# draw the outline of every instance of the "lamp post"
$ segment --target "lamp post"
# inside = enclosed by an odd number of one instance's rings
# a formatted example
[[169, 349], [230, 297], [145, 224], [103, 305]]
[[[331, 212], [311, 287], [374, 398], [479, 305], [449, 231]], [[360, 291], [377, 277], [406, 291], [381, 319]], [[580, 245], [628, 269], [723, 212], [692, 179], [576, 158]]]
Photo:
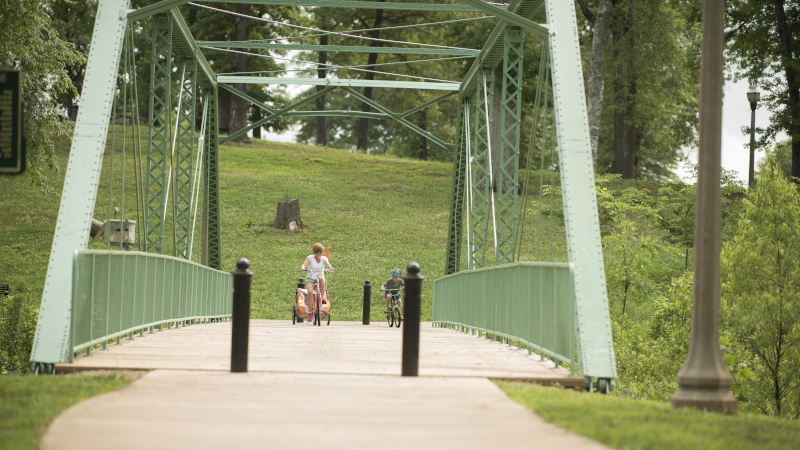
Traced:
[[721, 161], [721, 133], [724, 51], [725, 0], [704, 0], [703, 4], [699, 118], [698, 174], [695, 215], [695, 259], [691, 341], [686, 360], [677, 377], [679, 389], [670, 399], [674, 407], [692, 407], [713, 411], [736, 413], [737, 401], [731, 392], [732, 379], [721, 354], [719, 340], [720, 306], [721, 192], [720, 183]]
[[748, 188], [751, 189], [755, 188], [754, 181], [754, 158], [755, 136], [755, 113], [758, 102], [760, 98], [760, 92], [751, 84], [750, 89], [747, 93], [747, 97], [751, 107], [751, 116], [750, 139], [750, 150], [749, 169]]

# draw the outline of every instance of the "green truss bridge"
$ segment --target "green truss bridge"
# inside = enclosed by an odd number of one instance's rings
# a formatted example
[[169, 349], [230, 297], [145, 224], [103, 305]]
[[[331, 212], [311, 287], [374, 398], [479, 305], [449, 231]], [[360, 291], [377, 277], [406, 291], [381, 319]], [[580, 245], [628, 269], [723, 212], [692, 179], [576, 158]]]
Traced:
[[[32, 354], [35, 372], [52, 372], [55, 364], [70, 361], [75, 352], [86, 351], [157, 328], [227, 319], [231, 312], [231, 275], [221, 271], [219, 145], [278, 118], [320, 115], [361, 117], [398, 122], [453, 154], [453, 182], [446, 251], [446, 276], [434, 282], [433, 326], [504, 340], [560, 362], [594, 388], [608, 392], [616, 373], [606, 292], [580, 52], [574, 2], [559, 0], [514, 0], [505, 6], [478, 0], [403, 3], [337, 0], [229, 0], [225, 2], [295, 7], [374, 9], [458, 13], [472, 19], [488, 18], [496, 23], [479, 50], [437, 44], [389, 41], [376, 45], [314, 45], [265, 41], [196, 41], [181, 11], [188, 7], [218, 11], [220, 0], [161, 0], [133, 10], [128, 0], [100, 0], [40, 311]], [[373, 79], [276, 77], [259, 74], [217, 74], [205, 55], [213, 51], [251, 52], [267, 50], [374, 52], [429, 58], [472, 58], [472, 65], [463, 80], [409, 79], [406, 75], [381, 72]], [[136, 177], [136, 207], [121, 205], [120, 217], [92, 225], [109, 125], [120, 105], [125, 112], [132, 108], [131, 122], [146, 116], [147, 141], [134, 141], [143, 175]], [[539, 156], [541, 167], [558, 168], [568, 255], [566, 262], [520, 260], [520, 242], [531, 162]], [[222, 90], [245, 99], [262, 110], [262, 119], [222, 137], [219, 132], [219, 95]], [[455, 143], [417, 126], [408, 117], [447, 99], [458, 101]], [[315, 93], [287, 107], [277, 108], [254, 99], [233, 86], [242, 84], [319, 86]], [[149, 111], [139, 112], [135, 61], [134, 32], [150, 21]], [[522, 148], [524, 46], [535, 48], [539, 57], [535, 92], [526, 92], [535, 107], [528, 148]], [[366, 89], [438, 90], [436, 98], [404, 111], [396, 111], [364, 94]], [[305, 106], [335, 89], [368, 105], [373, 111], [307, 110]], [[89, 240], [104, 235], [109, 250], [88, 250]], [[357, 34], [304, 28], [305, 32], [352, 38]]]

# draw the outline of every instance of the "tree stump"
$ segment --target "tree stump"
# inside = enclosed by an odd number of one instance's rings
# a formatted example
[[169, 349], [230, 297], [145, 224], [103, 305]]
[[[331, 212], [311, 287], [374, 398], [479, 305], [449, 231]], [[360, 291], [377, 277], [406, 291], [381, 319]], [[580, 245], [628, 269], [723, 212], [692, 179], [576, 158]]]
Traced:
[[293, 232], [303, 227], [300, 212], [299, 199], [291, 199], [287, 193], [285, 202], [278, 202], [277, 206], [277, 210], [274, 222], [274, 226], [277, 228], [283, 228], [287, 230], [287, 232]]

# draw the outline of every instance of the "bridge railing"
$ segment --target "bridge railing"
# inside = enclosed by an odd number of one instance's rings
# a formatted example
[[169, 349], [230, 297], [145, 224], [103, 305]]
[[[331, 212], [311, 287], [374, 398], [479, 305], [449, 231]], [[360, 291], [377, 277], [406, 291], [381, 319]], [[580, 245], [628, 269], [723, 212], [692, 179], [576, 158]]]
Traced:
[[485, 333], [487, 338], [503, 338], [510, 343], [516, 341], [518, 345], [569, 365], [571, 373], [575, 374], [575, 308], [572, 265], [565, 263], [529, 262], [519, 262], [460, 272], [435, 280], [433, 287], [433, 326], [452, 328], [471, 333]]
[[90, 353], [93, 346], [100, 344], [105, 348], [109, 341], [127, 335], [131, 340], [135, 332], [142, 334], [147, 328], [151, 331], [156, 327], [214, 319], [228, 319], [232, 314], [232, 277], [230, 273], [215, 270], [194, 262], [168, 256], [136, 252], [84, 250], [75, 253], [73, 268], [73, 287], [71, 307], [70, 362], [74, 353], [84, 349]]

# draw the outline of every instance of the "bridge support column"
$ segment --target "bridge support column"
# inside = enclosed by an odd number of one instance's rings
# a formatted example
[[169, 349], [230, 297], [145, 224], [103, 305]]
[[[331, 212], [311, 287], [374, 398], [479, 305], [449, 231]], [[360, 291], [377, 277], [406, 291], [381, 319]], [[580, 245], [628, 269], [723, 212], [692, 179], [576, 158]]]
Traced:
[[505, 27], [502, 92], [499, 132], [497, 155], [499, 166], [496, 171], [498, 178], [496, 182], [497, 190], [497, 260], [495, 264], [514, 263], [516, 247], [517, 204], [519, 176], [519, 157], [521, 117], [523, 60], [523, 51], [524, 35], [518, 27]]
[[472, 176], [470, 223], [471, 230], [470, 255], [470, 269], [484, 267], [486, 263], [487, 238], [492, 210], [492, 184], [490, 164], [490, 141], [489, 136], [491, 112], [491, 101], [489, 97], [493, 91], [494, 76], [492, 71], [481, 71], [478, 76], [478, 84], [474, 101], [475, 105], [475, 110], [472, 122], [474, 137], [471, 141], [472, 163], [471, 161]]
[[221, 232], [219, 194], [219, 158], [218, 87], [208, 88], [207, 98], [208, 104], [208, 115], [206, 129], [204, 160], [203, 168], [204, 194], [203, 228], [202, 233], [204, 243], [203, 248], [202, 263], [217, 270], [221, 270]]
[[149, 112], [149, 128], [145, 206], [144, 240], [145, 250], [163, 254], [163, 242], [164, 224], [166, 213], [165, 208], [168, 180], [167, 175], [170, 153], [172, 46], [173, 22], [169, 15], [163, 14], [154, 17], [152, 27], [151, 68]]
[[180, 88], [180, 108], [177, 113], [177, 130], [174, 168], [175, 172], [174, 183], [174, 200], [173, 204], [174, 218], [174, 243], [173, 255], [188, 260], [191, 239], [193, 170], [194, 136], [196, 109], [196, 92], [197, 68], [195, 59], [184, 58], [182, 62], [184, 76]]
[[445, 276], [460, 271], [461, 257], [461, 249], [463, 237], [463, 226], [465, 194], [466, 187], [467, 158], [466, 143], [468, 130], [466, 124], [466, 115], [467, 102], [462, 98], [459, 102], [459, 112], [457, 141], [453, 151], [453, 173], [451, 191], [451, 203], [448, 230], [447, 257], [445, 271]]

